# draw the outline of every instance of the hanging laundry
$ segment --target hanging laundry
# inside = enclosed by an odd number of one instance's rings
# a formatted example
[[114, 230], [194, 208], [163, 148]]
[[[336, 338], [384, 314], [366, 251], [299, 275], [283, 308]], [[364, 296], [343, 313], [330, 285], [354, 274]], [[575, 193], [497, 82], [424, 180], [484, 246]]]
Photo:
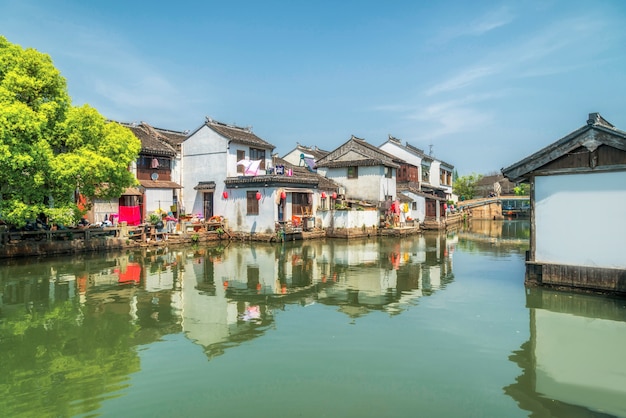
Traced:
[[249, 175], [254, 176], [258, 175], [260, 164], [261, 164], [261, 160], [241, 160], [237, 162], [237, 165], [241, 165], [244, 166], [244, 175]]

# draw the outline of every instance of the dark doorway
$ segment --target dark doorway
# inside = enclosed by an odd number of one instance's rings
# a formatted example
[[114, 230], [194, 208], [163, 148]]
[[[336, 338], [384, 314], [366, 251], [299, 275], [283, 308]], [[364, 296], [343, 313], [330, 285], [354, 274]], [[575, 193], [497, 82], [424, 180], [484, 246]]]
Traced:
[[213, 207], [213, 203], [214, 193], [212, 192], [207, 192], [203, 193], [203, 211], [204, 219], [209, 219], [214, 216]]

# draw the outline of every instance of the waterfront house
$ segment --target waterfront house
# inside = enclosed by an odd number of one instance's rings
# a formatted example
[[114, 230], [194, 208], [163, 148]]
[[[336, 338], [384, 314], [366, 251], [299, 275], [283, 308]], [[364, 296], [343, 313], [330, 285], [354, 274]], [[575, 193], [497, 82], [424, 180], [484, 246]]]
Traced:
[[92, 223], [102, 223], [107, 220], [114, 224], [118, 222], [125, 222], [129, 225], [137, 225], [144, 221], [151, 213], [160, 212], [166, 213], [172, 211], [176, 215], [180, 187], [180, 168], [179, 147], [187, 134], [183, 132], [156, 128], [144, 122], [138, 123], [119, 123], [129, 129], [141, 141], [141, 149], [137, 160], [131, 165], [130, 169], [138, 180], [138, 186], [127, 188], [119, 199], [110, 200], [100, 199], [94, 199], [92, 206], [86, 214], [87, 219]]
[[400, 166], [401, 160], [394, 156], [379, 149], [368, 143], [363, 139], [352, 136], [349, 140], [317, 161], [316, 165], [319, 173], [343, 185], [339, 198], [351, 202], [360, 201], [372, 203], [379, 206], [396, 199], [396, 171]]
[[[398, 170], [397, 181], [397, 190], [410, 199], [408, 218], [417, 220], [427, 225], [433, 225], [437, 228], [445, 226], [445, 214], [444, 205], [448, 199], [452, 199], [452, 176], [453, 166], [425, 154], [423, 150], [411, 145], [407, 142], [403, 145], [400, 139], [389, 135], [388, 140], [378, 147], [384, 151], [399, 158], [404, 161]], [[433, 170], [439, 173], [439, 177], [432, 175]]]
[[253, 133], [251, 129], [222, 123], [208, 118], [202, 126], [190, 134], [183, 144], [183, 198], [186, 213], [199, 219], [209, 219], [216, 216], [223, 217], [232, 231], [248, 234], [263, 233], [274, 233], [277, 225], [282, 223], [305, 229], [314, 228], [316, 221], [315, 217], [318, 206], [328, 207], [328, 196], [337, 191], [337, 187], [307, 167], [293, 165], [272, 154], [274, 146]]
[[[273, 217], [269, 210], [262, 210], [271, 198], [264, 181], [266, 172], [271, 169], [271, 157], [274, 146], [253, 133], [251, 128], [232, 125], [206, 118], [205, 122], [188, 136], [182, 146], [183, 176], [183, 205], [186, 215], [207, 220], [215, 216], [221, 216], [228, 219], [229, 227], [236, 230], [258, 231], [261, 225], [273, 225]], [[226, 183], [225, 179], [232, 179], [231, 183]]]
[[120, 208], [120, 221], [127, 220], [130, 225], [136, 223], [137, 213], [141, 221], [146, 220], [150, 214], [156, 213], [165, 214], [169, 212], [176, 216], [179, 210], [181, 184], [180, 145], [186, 137], [186, 132], [176, 131], [153, 127], [145, 122], [140, 123], [122, 124], [131, 130], [136, 137], [141, 141], [141, 149], [138, 159], [131, 169], [133, 170], [139, 183], [138, 193], [134, 192], [137, 199], [131, 198], [127, 203], [136, 201], [137, 205], [135, 209], [127, 208]]
[[623, 253], [626, 246], [626, 132], [619, 130], [597, 113], [591, 113], [585, 125], [535, 153], [508, 167], [502, 169], [502, 173], [513, 182], [529, 182], [531, 189], [531, 205], [530, 216], [531, 228], [529, 253], [527, 258], [526, 279], [549, 285], [587, 288], [604, 291], [626, 292], [626, 258]]

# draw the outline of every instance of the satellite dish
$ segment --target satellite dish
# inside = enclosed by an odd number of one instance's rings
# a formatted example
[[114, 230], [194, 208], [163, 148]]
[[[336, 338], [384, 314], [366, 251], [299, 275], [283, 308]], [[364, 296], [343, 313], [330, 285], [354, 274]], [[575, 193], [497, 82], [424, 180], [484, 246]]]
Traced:
[[155, 181], [157, 180], [159, 176], [158, 177], [158, 173], [155, 172], [151, 174], [151, 178], [154, 182]]

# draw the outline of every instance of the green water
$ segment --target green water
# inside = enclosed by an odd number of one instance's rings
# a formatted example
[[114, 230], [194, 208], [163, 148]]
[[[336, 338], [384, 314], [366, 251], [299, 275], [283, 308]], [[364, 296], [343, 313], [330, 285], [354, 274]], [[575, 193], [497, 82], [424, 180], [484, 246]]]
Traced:
[[282, 417], [585, 417], [626, 416], [626, 368], [622, 355], [626, 342], [626, 300], [525, 288], [523, 284], [527, 229], [527, 221], [477, 223], [471, 230], [394, 239], [337, 240], [265, 245], [233, 243], [226, 246], [150, 250], [43, 260], [15, 260], [0, 268], [0, 417], [59, 417], [82, 416], [131, 417], [227, 416]]

